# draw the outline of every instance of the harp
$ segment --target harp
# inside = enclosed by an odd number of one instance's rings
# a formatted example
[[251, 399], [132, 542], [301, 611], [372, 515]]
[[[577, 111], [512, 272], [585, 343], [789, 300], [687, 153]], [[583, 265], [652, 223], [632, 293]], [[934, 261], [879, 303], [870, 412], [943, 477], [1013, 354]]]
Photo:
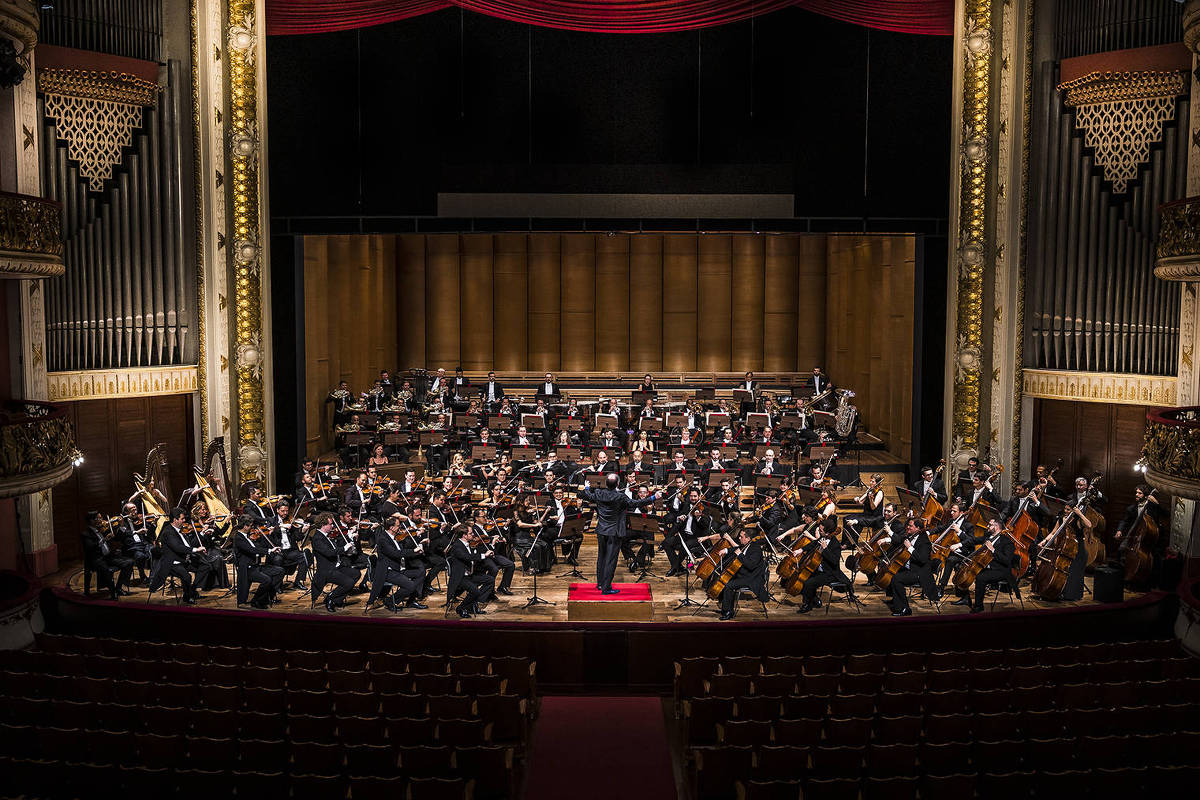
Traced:
[[211, 442], [206, 451], [202, 465], [193, 468], [196, 480], [196, 494], [207, 504], [210, 515], [219, 519], [229, 517], [231, 513], [229, 499], [229, 477], [223, 437], [218, 437]]
[[167, 519], [167, 511], [170, 506], [170, 476], [165, 444], [159, 443], [149, 451], [146, 458], [144, 474], [134, 473], [135, 494], [130, 500], [137, 498], [141, 500], [144, 513], [148, 521], [153, 518], [154, 535], [155, 541]]

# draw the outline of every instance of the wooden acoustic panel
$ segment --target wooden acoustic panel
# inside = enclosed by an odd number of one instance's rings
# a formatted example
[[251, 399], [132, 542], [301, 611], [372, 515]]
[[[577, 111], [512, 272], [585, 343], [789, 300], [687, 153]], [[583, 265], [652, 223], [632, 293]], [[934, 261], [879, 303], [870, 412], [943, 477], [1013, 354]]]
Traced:
[[461, 328], [459, 365], [468, 370], [488, 370], [494, 362], [493, 345], [493, 272], [494, 266], [493, 237], [489, 234], [471, 234], [461, 236], [460, 297], [459, 315]]
[[732, 236], [732, 369], [737, 370], [762, 370], [764, 359], [763, 337], [764, 333], [765, 271], [765, 236], [745, 234]]
[[663, 234], [639, 234], [630, 237], [630, 260], [628, 297], [630, 324], [629, 369], [634, 370], [654, 371], [663, 369]]
[[662, 368], [669, 371], [694, 371], [697, 367], [697, 271], [698, 259], [696, 234], [678, 234], [663, 237], [662, 295], [663, 299], [662, 330]]
[[596, 234], [595, 239], [596, 268], [595, 307], [595, 369], [602, 371], [621, 372], [629, 369], [630, 314], [629, 291], [630, 234]]
[[697, 314], [697, 369], [704, 371], [733, 371], [732, 350], [732, 238], [729, 234], [709, 234], [698, 237], [697, 248], [697, 291], [696, 300]]
[[592, 370], [595, 363], [596, 286], [596, 259], [595, 238], [594, 234], [568, 234], [562, 236], [561, 277], [561, 344], [560, 369], [573, 371]]
[[525, 370], [528, 364], [528, 260], [526, 235], [522, 234], [499, 234], [494, 237], [493, 252], [494, 263], [493, 270], [493, 362], [491, 367], [498, 370]]

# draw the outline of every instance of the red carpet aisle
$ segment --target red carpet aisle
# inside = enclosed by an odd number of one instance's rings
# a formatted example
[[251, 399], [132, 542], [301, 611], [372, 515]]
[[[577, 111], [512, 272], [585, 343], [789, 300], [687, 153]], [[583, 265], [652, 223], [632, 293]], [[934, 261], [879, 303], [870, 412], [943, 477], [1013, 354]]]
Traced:
[[542, 699], [533, 739], [525, 800], [610, 800], [621, 797], [648, 797], [664, 800], [677, 797], [660, 697], [563, 697], [547, 696]]

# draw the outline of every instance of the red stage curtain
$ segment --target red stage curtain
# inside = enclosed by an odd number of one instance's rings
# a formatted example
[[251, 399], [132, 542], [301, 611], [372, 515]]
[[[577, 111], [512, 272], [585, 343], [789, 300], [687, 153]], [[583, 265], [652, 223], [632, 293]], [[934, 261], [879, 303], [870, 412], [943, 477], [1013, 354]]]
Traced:
[[793, 5], [843, 21], [891, 31], [921, 34], [949, 34], [952, 30], [954, 0], [449, 0], [267, 0], [267, 28], [270, 35], [315, 33], [344, 30], [396, 21], [457, 5], [471, 11], [533, 25], [563, 29], [609, 33], [648, 33], [689, 30], [733, 22]]

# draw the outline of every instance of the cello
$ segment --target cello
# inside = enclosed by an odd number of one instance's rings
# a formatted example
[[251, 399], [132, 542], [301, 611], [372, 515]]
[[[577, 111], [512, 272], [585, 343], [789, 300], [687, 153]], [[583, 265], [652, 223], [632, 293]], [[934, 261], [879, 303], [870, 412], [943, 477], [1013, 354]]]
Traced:
[[[913, 551], [908, 545], [907, 529], [899, 533], [899, 540], [895, 545], [879, 562], [879, 568], [873, 581], [875, 585], [886, 591], [897, 574], [910, 560]], [[908, 513], [907, 520], [912, 520], [915, 516], [911, 508]]]
[[[730, 582], [742, 568], [741, 555], [734, 555], [730, 559], [727, 553], [727, 559], [719, 573], [713, 573], [715, 577], [705, 587], [707, 596], [713, 600], [717, 600]], [[762, 534], [752, 537], [751, 542], [760, 541], [765, 538]]]
[[[979, 547], [961, 563], [953, 577], [955, 587], [963, 591], [969, 591], [982, 571], [990, 565], [994, 556], [995, 543], [1002, 535], [1012, 538], [1008, 529], [1002, 529], [987, 538], [983, 545]], [[1015, 540], [1013, 546], [1017, 546]]]
[[1157, 501], [1154, 495], [1156, 490], [1152, 490], [1135, 524], [1130, 530], [1128, 537], [1122, 544], [1125, 551], [1124, 568], [1124, 579], [1128, 582], [1144, 583], [1149, 579], [1153, 561], [1153, 550], [1161, 534], [1159, 522], [1155, 515], [1149, 512], [1151, 501], [1157, 506]]

